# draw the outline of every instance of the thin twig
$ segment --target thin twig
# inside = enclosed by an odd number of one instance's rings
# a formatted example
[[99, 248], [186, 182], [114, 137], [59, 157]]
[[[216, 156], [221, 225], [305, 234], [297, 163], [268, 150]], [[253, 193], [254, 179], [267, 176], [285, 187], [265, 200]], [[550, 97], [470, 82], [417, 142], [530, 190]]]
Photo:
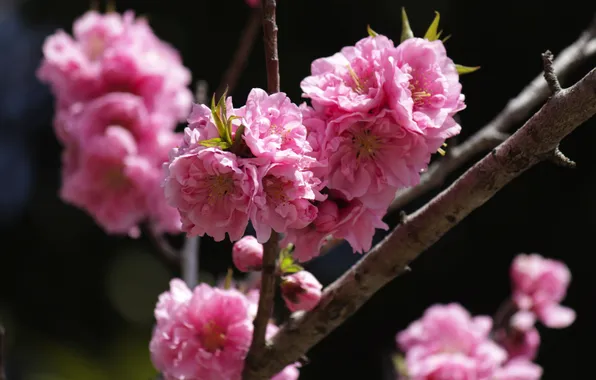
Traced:
[[[390, 213], [402, 209], [412, 201], [442, 185], [449, 174], [462, 167], [474, 157], [495, 147], [504, 141], [509, 135], [506, 133], [529, 117], [532, 111], [545, 101], [552, 94], [541, 73], [514, 98], [509, 101], [504, 109], [491, 121], [461, 144], [448, 149], [447, 154], [444, 158], [430, 165], [426, 172], [421, 177], [420, 183], [416, 186], [398, 191], [388, 211]], [[566, 78], [580, 66], [596, 54], [596, 16], [591, 24], [574, 43], [563, 50], [554, 61], [552, 67], [558, 78]], [[321, 253], [327, 253], [344, 240], [336, 239], [330, 241], [322, 248]]]
[[256, 6], [252, 11], [248, 21], [241, 33], [241, 37], [237, 46], [236, 51], [232, 60], [224, 75], [216, 92], [216, 97], [220, 97], [227, 89], [229, 94], [235, 87], [246, 64], [258, 35], [262, 21], [261, 20], [261, 8]]
[[208, 82], [204, 80], [199, 80], [196, 85], [195, 94], [195, 100], [197, 104], [207, 104], [209, 87]]
[[193, 237], [187, 237], [181, 251], [181, 266], [182, 278], [189, 288], [192, 289], [198, 284], [199, 276], [199, 269], [200, 239], [197, 235]]
[[6, 380], [6, 361], [5, 354], [6, 356], [5, 347], [5, 339], [6, 337], [5, 330], [4, 326], [0, 325], [0, 380]]
[[[252, 342], [246, 360], [243, 379], [248, 380], [253, 379], [255, 375], [255, 369], [260, 367], [267, 359], [264, 354], [266, 350], [266, 331], [273, 309], [277, 263], [279, 251], [279, 235], [273, 230], [271, 236], [264, 246], [263, 263], [258, 308], [257, 314], [253, 322], [254, 329]], [[278, 57], [277, 38], [278, 28], [276, 22], [276, 0], [261, 0], [263, 20], [263, 37], [265, 48], [268, 92], [272, 94], [280, 91], [279, 61]]]
[[513, 135], [472, 167], [450, 186], [417, 211], [407, 217], [406, 222], [399, 225], [380, 243], [375, 246], [367, 255], [325, 290], [320, 302], [316, 308], [295, 318], [283, 326], [273, 338], [272, 346], [266, 351], [267, 360], [262, 362], [250, 380], [267, 379], [298, 359], [356, 311], [376, 292], [390, 281], [402, 273], [407, 265], [474, 210], [481, 206], [512, 180], [539, 162], [547, 159], [563, 138], [596, 113], [596, 68], [573, 86], [554, 95]]
[[178, 250], [171, 246], [164, 235], [155, 231], [150, 225], [146, 230], [149, 237], [153, 244], [157, 249], [161, 256], [167, 261], [172, 264], [180, 265], [180, 253]]
[[551, 51], [548, 50], [542, 54], [544, 75], [545, 80], [551, 92], [554, 94], [561, 91], [561, 86], [558, 78], [554, 70], [553, 63], [554, 56]]

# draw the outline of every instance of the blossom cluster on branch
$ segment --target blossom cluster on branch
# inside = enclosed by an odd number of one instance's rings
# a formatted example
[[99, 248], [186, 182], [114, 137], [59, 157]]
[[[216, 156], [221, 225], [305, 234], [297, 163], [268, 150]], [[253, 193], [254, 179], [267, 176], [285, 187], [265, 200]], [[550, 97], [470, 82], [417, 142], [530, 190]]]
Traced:
[[157, 232], [179, 232], [180, 220], [177, 211], [166, 203], [161, 187], [163, 162], [167, 161], [169, 151], [180, 142], [181, 135], [174, 132], [177, 123], [187, 117], [192, 101], [192, 94], [188, 88], [191, 78], [189, 70], [182, 65], [180, 56], [176, 50], [156, 37], [147, 22], [130, 11], [123, 14], [112, 12], [101, 14], [95, 11], [89, 11], [73, 23], [73, 37], [61, 30], [47, 38], [43, 47], [44, 58], [37, 74], [41, 80], [49, 84], [56, 98], [55, 131], [60, 143], [64, 146], [61, 196], [63, 200], [85, 210], [109, 233], [139, 236], [139, 223], [148, 221]]
[[267, 242], [272, 231], [284, 234], [283, 245], [293, 244], [296, 260], [305, 261], [317, 256], [323, 243], [331, 236], [347, 240], [356, 252], [368, 252], [376, 228], [389, 228], [382, 220], [397, 190], [417, 184], [433, 153], [440, 151], [446, 140], [462, 130], [452, 117], [465, 107], [457, 66], [447, 55], [437, 27], [438, 15], [424, 38], [409, 38], [396, 45], [388, 38], [369, 29], [369, 36], [333, 55], [313, 61], [310, 76], [302, 80], [301, 87], [311, 104], [296, 105], [283, 93], [268, 94], [262, 89], [252, 89], [244, 106], [234, 109], [231, 97], [213, 100], [211, 106], [194, 105], [184, 133], [184, 143], [172, 151], [165, 185], [168, 202], [180, 211], [183, 230], [190, 236], [207, 234], [220, 242], [227, 233], [232, 242], [241, 239], [250, 220], [255, 229], [257, 241]]
[[561, 328], [569, 326], [575, 319], [574, 311], [559, 304], [565, 296], [571, 277], [569, 269], [561, 262], [543, 257], [537, 254], [520, 254], [514, 260], [511, 267], [512, 296], [496, 314], [494, 319], [488, 316], [472, 316], [464, 307], [456, 303], [431, 306], [418, 321], [413, 322], [408, 328], [397, 335], [397, 344], [406, 357], [398, 356], [396, 362], [399, 378], [406, 380], [439, 380], [462, 379], [495, 380], [539, 380], [544, 370], [532, 361], [536, 358], [540, 342], [540, 335], [534, 325], [537, 317], [546, 327]]

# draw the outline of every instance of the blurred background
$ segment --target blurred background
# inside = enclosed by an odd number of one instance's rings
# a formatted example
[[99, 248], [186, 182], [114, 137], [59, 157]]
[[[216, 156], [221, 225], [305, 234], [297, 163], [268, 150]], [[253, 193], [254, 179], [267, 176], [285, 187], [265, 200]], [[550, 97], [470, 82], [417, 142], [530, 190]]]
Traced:
[[[67, 205], [58, 198], [61, 147], [55, 139], [51, 125], [54, 102], [49, 90], [34, 78], [44, 38], [60, 28], [70, 31], [73, 21], [91, 7], [88, 0], [0, 0], [0, 234], [0, 321], [7, 328], [8, 380], [147, 380], [156, 376], [149, 359], [148, 348], [156, 299], [179, 269], [162, 258], [146, 237], [136, 240], [106, 236], [84, 212]], [[596, 339], [594, 252], [596, 164], [593, 154], [596, 120], [591, 120], [563, 142], [562, 150], [579, 164], [574, 171], [542, 163], [515, 181], [459, 225], [412, 264], [413, 272], [396, 280], [381, 291], [354, 316], [310, 352], [310, 363], [302, 369], [301, 379], [355, 378], [393, 379], [390, 356], [395, 349], [394, 336], [433, 303], [459, 302], [475, 314], [493, 314], [509, 292], [508, 268], [513, 257], [520, 252], [535, 252], [565, 261], [574, 275], [566, 303], [578, 312], [577, 322], [566, 330], [542, 330], [543, 341], [537, 362], [545, 368], [544, 379], [576, 379], [593, 372], [593, 343]], [[542, 69], [540, 53], [550, 48], [556, 55], [585, 29], [596, 11], [594, 2], [572, 0], [556, 2], [502, 0], [498, 1], [279, 0], [278, 16], [282, 90], [300, 103], [300, 80], [309, 74], [311, 60], [330, 55], [365, 36], [367, 23], [376, 31], [398, 40], [400, 31], [400, 7], [406, 6], [414, 34], [422, 35], [438, 10], [445, 34], [453, 34], [447, 45], [449, 55], [458, 63], [483, 69], [462, 79], [468, 107], [461, 115], [462, 140], [483, 126]], [[205, 79], [215, 91], [252, 10], [241, 0], [198, 1], [116, 0], [117, 11], [132, 9], [148, 18], [157, 35], [179, 49], [186, 65], [193, 73], [193, 84]], [[215, 244], [207, 238], [202, 240], [201, 281], [211, 281], [224, 275], [231, 263], [229, 243]], [[343, 245], [308, 267], [325, 285], [333, 281], [360, 257]], [[241, 104], [252, 87], [266, 87], [263, 45], [259, 39], [233, 95], [236, 104]], [[596, 64], [595, 59], [580, 68], [563, 85], [570, 85]], [[432, 193], [408, 205], [406, 212], [414, 211], [431, 197]], [[386, 220], [394, 227], [398, 217], [390, 215]], [[448, 177], [453, 181], [464, 169]]]

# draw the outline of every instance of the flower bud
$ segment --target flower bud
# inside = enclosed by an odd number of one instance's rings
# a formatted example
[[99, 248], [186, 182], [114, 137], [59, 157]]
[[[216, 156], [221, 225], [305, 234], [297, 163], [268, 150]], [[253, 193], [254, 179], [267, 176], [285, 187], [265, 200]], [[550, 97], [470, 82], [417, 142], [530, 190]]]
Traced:
[[261, 269], [263, 257], [263, 245], [259, 243], [255, 237], [247, 235], [234, 243], [232, 251], [232, 256], [234, 264], [240, 271], [245, 272], [257, 271]]
[[286, 276], [282, 279], [281, 286], [281, 290], [282, 296], [289, 310], [292, 312], [303, 310], [308, 311], [314, 308], [320, 300], [322, 293], [322, 286], [314, 276], [309, 272], [305, 270]]

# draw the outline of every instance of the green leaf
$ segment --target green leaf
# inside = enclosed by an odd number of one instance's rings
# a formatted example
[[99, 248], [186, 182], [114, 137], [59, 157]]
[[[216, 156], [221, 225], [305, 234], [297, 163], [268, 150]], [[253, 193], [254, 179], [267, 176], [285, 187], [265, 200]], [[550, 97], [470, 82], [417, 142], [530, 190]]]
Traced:
[[367, 31], [370, 37], [374, 37], [378, 36], [378, 33], [373, 30], [372, 29], [369, 24], [368, 26], [367, 24]]
[[291, 264], [293, 265], [286, 266], [286, 267], [282, 269], [283, 275], [296, 273], [301, 271], [305, 269], [304, 268], [297, 264]]
[[450, 35], [452, 34], [448, 35], [442, 39], [442, 42], [445, 43], [450, 39], [452, 35]]
[[435, 11], [435, 17], [433, 21], [426, 32], [424, 36], [424, 38], [430, 41], [433, 41], [438, 39], [440, 35], [438, 31], [438, 27], [440, 19], [440, 16], [439, 12]]
[[407, 378], [408, 377], [408, 373], [406, 364], [405, 359], [402, 355], [396, 354], [392, 357], [393, 364], [396, 372], [397, 373], [403, 377]]
[[473, 67], [469, 67], [461, 65], [455, 64], [458, 74], [461, 75], [471, 73], [476, 71], [481, 68], [480, 67], [480, 66]]
[[402, 24], [402, 28], [400, 42], [402, 42], [407, 39], [415, 37], [411, 29], [409, 22], [408, 17], [406, 13], [405, 7], [401, 7]]
[[228, 142], [224, 141], [219, 137], [215, 138], [200, 141], [199, 144], [206, 147], [215, 147], [219, 148], [223, 150], [229, 149], [231, 146]]

